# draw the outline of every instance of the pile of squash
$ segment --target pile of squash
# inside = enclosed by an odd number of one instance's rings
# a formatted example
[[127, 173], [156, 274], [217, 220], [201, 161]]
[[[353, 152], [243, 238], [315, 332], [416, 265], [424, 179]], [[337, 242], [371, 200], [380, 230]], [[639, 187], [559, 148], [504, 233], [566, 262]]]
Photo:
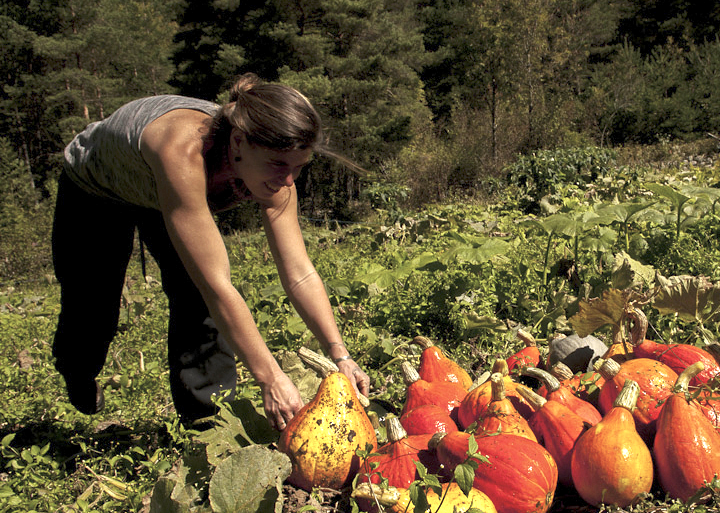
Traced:
[[[572, 487], [590, 505], [612, 504], [626, 508], [655, 484], [672, 497], [686, 501], [720, 473], [720, 404], [710, 391], [720, 380], [720, 367], [709, 351], [685, 344], [660, 344], [643, 339], [632, 341], [621, 349], [574, 337], [551, 344], [549, 357], [543, 360], [530, 334], [519, 332], [526, 346], [509, 358], [496, 360], [483, 381], [474, 383], [468, 373], [427, 339], [419, 336], [414, 341], [423, 347], [418, 367], [402, 362], [407, 394], [401, 413], [386, 419], [387, 442], [378, 447], [375, 429], [346, 378], [340, 372], [328, 372], [314, 400], [307, 404], [282, 433], [279, 446], [294, 462], [290, 481], [303, 488], [353, 486], [353, 496], [363, 511], [414, 511], [409, 492], [412, 483], [421, 476], [418, 466], [439, 477], [441, 488], [428, 488], [427, 499], [432, 512], [464, 512], [474, 507], [486, 513], [542, 513], [551, 509], [557, 486]], [[458, 488], [455, 471], [473, 468], [472, 489], [468, 495]], [[357, 454], [372, 445], [371, 454], [362, 462]]]

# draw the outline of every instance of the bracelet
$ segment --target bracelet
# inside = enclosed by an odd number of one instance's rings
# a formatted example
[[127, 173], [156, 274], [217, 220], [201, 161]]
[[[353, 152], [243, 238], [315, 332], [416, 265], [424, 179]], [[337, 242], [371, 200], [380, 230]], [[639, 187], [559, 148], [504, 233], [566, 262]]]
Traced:
[[333, 361], [336, 365], [337, 364], [343, 361], [352, 359], [352, 356], [348, 354], [348, 355], [343, 356], [338, 358], [334, 358]]

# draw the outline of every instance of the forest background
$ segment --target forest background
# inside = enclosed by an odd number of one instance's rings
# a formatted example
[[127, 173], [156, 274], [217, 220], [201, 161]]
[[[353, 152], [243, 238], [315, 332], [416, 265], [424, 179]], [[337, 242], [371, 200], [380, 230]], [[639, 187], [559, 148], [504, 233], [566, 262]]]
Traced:
[[[718, 191], [720, 112], [720, 2], [678, 0], [132, 0], [3, 0], [0, 4], [0, 392], [0, 511], [147, 511], [151, 493], [158, 504], [171, 489], [166, 473], [197, 447], [172, 411], [165, 364], [167, 305], [149, 259], [150, 275], [141, 277], [139, 259], [132, 259], [123, 298], [120, 329], [103, 376], [107, 405], [102, 416], [83, 416], [69, 406], [49, 350], [59, 305], [59, 289], [51, 270], [50, 234], [63, 147], [90, 122], [106, 117], [125, 102], [147, 95], [177, 93], [219, 101], [237, 76], [248, 71], [298, 87], [318, 107], [336, 149], [368, 170], [362, 175], [319, 157], [297, 183], [309, 253], [327, 283], [346, 339], [373, 380], [373, 399], [395, 407], [403, 403], [405, 387], [397, 375], [398, 361], [417, 357], [404, 339], [420, 333], [444, 342], [467, 368], [478, 374], [494, 356], [507, 354], [515, 340], [508, 326], [528, 326], [540, 337], [565, 329], [580, 296], [597, 297], [610, 285], [623, 289], [624, 267], [615, 275], [615, 262], [629, 254], [664, 276], [693, 275], [720, 282]], [[259, 328], [275, 352], [307, 344], [311, 338], [282, 291], [251, 205], [218, 218], [227, 238], [234, 281], [252, 307]], [[665, 311], [649, 317], [657, 340], [717, 341], [719, 309], [691, 301], [692, 324]], [[678, 146], [711, 159], [674, 170], [662, 167]], [[557, 493], [553, 511], [579, 511], [577, 493]], [[258, 401], [257, 389], [245, 370], [238, 385], [239, 398]], [[309, 511], [298, 498], [297, 490], [286, 490], [286, 511]], [[634, 159], [653, 162], [651, 166], [624, 166]], [[220, 491], [244, 489], [219, 483]], [[647, 501], [642, 511], [659, 511]]]
[[[720, 131], [720, 3], [673, 0], [219, 0], [73, 0], [62, 2], [35, 0], [4, 0], [0, 8], [0, 69], [3, 77], [0, 95], [0, 276], [11, 281], [48, 268], [51, 213], [64, 145], [88, 123], [106, 117], [123, 103], [147, 95], [173, 92], [222, 102], [224, 91], [241, 72], [252, 71], [268, 80], [278, 80], [301, 89], [320, 110], [335, 148], [369, 170], [362, 176], [321, 159], [298, 181], [304, 217], [350, 221], [363, 217], [378, 198], [419, 206], [458, 195], [479, 197], [501, 193], [511, 161], [542, 149], [620, 146], [702, 138]], [[220, 221], [225, 228], [247, 227], [250, 218], [241, 210]]]

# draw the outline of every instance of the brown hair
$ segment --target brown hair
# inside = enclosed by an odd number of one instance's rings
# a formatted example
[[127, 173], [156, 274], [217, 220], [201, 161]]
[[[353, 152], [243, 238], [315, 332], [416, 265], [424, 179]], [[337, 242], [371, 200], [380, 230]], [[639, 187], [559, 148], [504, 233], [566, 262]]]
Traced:
[[240, 77], [230, 90], [229, 102], [223, 105], [215, 116], [206, 138], [206, 162], [209, 169], [218, 169], [226, 155], [231, 132], [235, 128], [240, 130], [251, 144], [274, 150], [287, 150], [311, 148], [315, 152], [332, 154], [325, 146], [326, 142], [319, 115], [307, 98], [292, 87], [275, 83], [264, 83], [255, 74], [249, 73]]

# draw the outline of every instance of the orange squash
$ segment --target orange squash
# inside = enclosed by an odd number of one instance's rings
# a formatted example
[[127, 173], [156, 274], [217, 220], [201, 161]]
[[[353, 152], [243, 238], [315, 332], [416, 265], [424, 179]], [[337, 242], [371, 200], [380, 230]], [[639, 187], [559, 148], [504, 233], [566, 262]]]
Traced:
[[292, 472], [287, 481], [309, 492], [315, 487], [340, 489], [351, 483], [362, 463], [356, 453], [358, 449], [365, 450], [368, 443], [375, 449], [377, 442], [375, 431], [349, 379], [329, 360], [302, 347], [299, 355], [304, 361], [319, 370], [324, 377], [313, 399], [304, 405], [290, 421], [282, 432], [278, 444], [278, 449], [288, 455], [292, 463]]
[[478, 464], [474, 476], [473, 487], [485, 493], [490, 499], [499, 513], [546, 513], [552, 504], [557, 484], [557, 466], [549, 452], [538, 443], [523, 437], [511, 434], [501, 434], [493, 436], [477, 436], [461, 431], [450, 433], [437, 433], [431, 441], [429, 446], [436, 448], [438, 461], [443, 465], [448, 475], [452, 475], [456, 467], [467, 459], [468, 455], [470, 437], [474, 436], [478, 453], [486, 457], [487, 463], [474, 458]]
[[[500, 433], [515, 434], [537, 442], [537, 438], [530, 427], [527, 420], [519, 414], [511, 402], [506, 396], [503, 375], [500, 373], [493, 373], [490, 378], [492, 398], [486, 409], [480, 416], [477, 421], [477, 435], [486, 434], [490, 435]], [[516, 389], [517, 390], [521, 388], [520, 384]]]
[[517, 367], [518, 369], [529, 366], [536, 367], [541, 363], [541, 356], [536, 341], [532, 335], [519, 328], [517, 335], [523, 342], [525, 346], [506, 359], [510, 373]]
[[458, 427], [454, 420], [451, 418], [447, 409], [435, 404], [422, 404], [402, 415], [400, 421], [406, 432], [410, 435], [433, 434], [437, 432], [444, 432], [457, 431]]
[[702, 412], [696, 402], [690, 399], [687, 386], [692, 379], [704, 370], [704, 362], [695, 362], [679, 375], [672, 395], [665, 401], [657, 422], [657, 430], [654, 441], [654, 453], [661, 485], [671, 497], [686, 501], [704, 486], [704, 482], [711, 482], [715, 476], [720, 477], [720, 436], [715, 427]]
[[450, 416], [453, 420], [457, 418], [457, 410], [467, 393], [466, 389], [458, 383], [446, 381], [437, 381], [431, 382], [421, 379], [417, 371], [410, 362], [406, 361], [402, 363], [402, 370], [404, 382], [407, 386], [406, 395], [406, 399], [402, 410], [401, 416], [411, 411], [419, 406], [427, 404], [433, 404], [445, 408]]
[[[602, 416], [595, 406], [588, 402], [574, 395], [571, 389], [563, 385], [553, 376], [549, 373], [541, 369], [529, 367], [523, 370], [522, 374], [537, 378], [543, 385], [546, 399], [555, 401], [560, 403], [567, 407], [579, 416], [590, 425], [594, 425], [601, 420]], [[521, 395], [526, 398], [524, 394]]]
[[640, 388], [637, 406], [633, 412], [638, 432], [647, 442], [651, 443], [655, 433], [656, 423], [663, 401], [670, 396], [678, 375], [671, 369], [661, 362], [645, 358], [633, 358], [621, 364], [613, 360], [598, 360], [595, 365], [605, 381], [598, 397], [598, 409], [605, 415], [613, 406], [615, 400], [627, 379], [637, 382]]
[[597, 507], [604, 503], [625, 507], [632, 503], [639, 494], [650, 492], [653, 481], [653, 463], [650, 451], [636, 430], [635, 421], [631, 413], [638, 399], [640, 388], [636, 382], [627, 379], [612, 408], [599, 423], [591, 427], [579, 437], [574, 448], [571, 461], [571, 470], [574, 485], [581, 497], [590, 504]]
[[[492, 398], [492, 389], [490, 381], [488, 380], [468, 392], [462, 401], [460, 406], [457, 411], [457, 421], [460, 428], [465, 429], [477, 421], [486, 409]], [[500, 372], [503, 376], [506, 395], [520, 414], [527, 419], [533, 413], [530, 407], [515, 390], [517, 383], [510, 377], [506, 360], [499, 359], [494, 362], [492, 369], [493, 373]]]
[[525, 398], [535, 411], [528, 422], [536, 436], [539, 443], [545, 447], [552, 456], [558, 466], [558, 482], [566, 486], [572, 486], [571, 462], [572, 452], [577, 439], [590, 426], [582, 418], [563, 404], [554, 400], [547, 400], [528, 388], [524, 387], [517, 390]]
[[420, 359], [418, 370], [421, 379], [429, 382], [442, 381], [446, 381], [461, 384], [467, 391], [471, 386], [473, 381], [469, 374], [455, 361], [447, 357], [439, 347], [435, 345], [426, 337], [418, 336], [413, 339], [412, 343], [419, 345], [423, 348]]

